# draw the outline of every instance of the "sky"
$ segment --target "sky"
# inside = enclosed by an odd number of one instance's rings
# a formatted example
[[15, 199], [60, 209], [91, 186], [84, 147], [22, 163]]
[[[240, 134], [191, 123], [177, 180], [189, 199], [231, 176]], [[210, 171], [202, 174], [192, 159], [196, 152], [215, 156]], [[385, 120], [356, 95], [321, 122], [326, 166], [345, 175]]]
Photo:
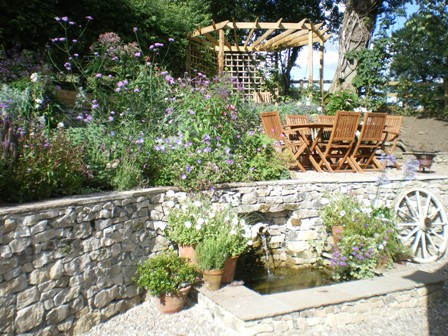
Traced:
[[[332, 41], [332, 38], [325, 43], [324, 62], [324, 80], [332, 80], [334, 75], [338, 60], [338, 46], [337, 41]], [[308, 61], [308, 48], [306, 45], [302, 50], [296, 63], [297, 66], [292, 70], [291, 76], [293, 80], [308, 80], [308, 69], [307, 65]], [[314, 65], [313, 74], [313, 80], [319, 80], [319, 52], [315, 49], [313, 52], [313, 61]], [[406, 21], [406, 18], [402, 17], [397, 19], [391, 31], [397, 30], [402, 27]], [[407, 4], [406, 6], [407, 18], [419, 8], [413, 4]], [[324, 89], [328, 89], [329, 84], [324, 85]]]

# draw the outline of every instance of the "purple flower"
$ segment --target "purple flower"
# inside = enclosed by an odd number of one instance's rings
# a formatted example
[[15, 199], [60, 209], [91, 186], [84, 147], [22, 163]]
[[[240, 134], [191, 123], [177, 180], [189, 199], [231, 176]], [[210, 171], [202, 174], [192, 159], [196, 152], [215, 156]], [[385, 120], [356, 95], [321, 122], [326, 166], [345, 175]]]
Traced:
[[137, 58], [141, 56], [141, 53], [140, 52], [136, 52], [134, 55], [134, 57], [136, 57]]
[[87, 21], [92, 21], [93, 20], [92, 16], [87, 16], [85, 17]]
[[97, 73], [95, 77], [97, 78], [101, 78], [102, 76], [102, 74], [101, 73]]
[[142, 144], [144, 141], [145, 140], [141, 137], [135, 142], [138, 144]]
[[184, 180], [188, 177], [184, 174], [181, 174], [181, 179]]
[[138, 28], [137, 27], [133, 27], [133, 32], [137, 32], [138, 30]]
[[153, 45], [157, 48], [158, 47], [162, 47], [165, 45], [162, 43], [156, 43]]
[[69, 62], [65, 62], [67, 63], [64, 63], [64, 68], [65, 66], [66, 70], [70, 71], [71, 69], [71, 64]]
[[116, 133], [113, 131], [111, 131], [110, 134], [111, 137], [115, 136]]
[[113, 116], [109, 116], [108, 119], [109, 121], [113, 121], [114, 119], [114, 117]]
[[190, 173], [191, 169], [190, 166], [186, 166], [186, 172], [189, 173]]
[[61, 37], [60, 36], [59, 41], [64, 41], [67, 39], [65, 37]]
[[61, 18], [62, 21], [67, 22], [69, 20], [67, 16], [65, 16]]
[[174, 38], [170, 38], [167, 40], [171, 43], [175, 41]]

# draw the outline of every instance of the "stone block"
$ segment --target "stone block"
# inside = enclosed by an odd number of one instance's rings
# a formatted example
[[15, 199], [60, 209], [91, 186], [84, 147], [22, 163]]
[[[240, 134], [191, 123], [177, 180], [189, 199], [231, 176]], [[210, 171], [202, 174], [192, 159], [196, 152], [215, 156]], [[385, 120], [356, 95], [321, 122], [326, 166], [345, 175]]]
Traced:
[[92, 312], [88, 314], [83, 316], [74, 322], [73, 327], [73, 334], [78, 335], [82, 334], [88, 331], [94, 326], [100, 323], [101, 321], [101, 313]]
[[38, 301], [40, 294], [36, 286], [34, 286], [18, 293], [17, 297], [16, 304], [18, 310], [22, 309], [31, 304]]
[[68, 332], [72, 327], [74, 322], [74, 318], [75, 317], [71, 316], [68, 318], [63, 322], [57, 325], [57, 329], [62, 333], [64, 334], [68, 334]]
[[64, 266], [62, 261], [60, 260], [58, 260], [50, 267], [49, 272], [49, 278], [53, 280], [55, 280], [59, 279], [65, 274], [64, 270]]
[[32, 329], [40, 325], [43, 321], [44, 311], [45, 311], [42, 303], [37, 303], [37, 304], [29, 306], [23, 309], [17, 311], [15, 320], [16, 330], [17, 333], [23, 333]]
[[60, 305], [48, 312], [46, 316], [46, 320], [47, 324], [56, 324], [62, 321], [68, 317], [69, 315], [69, 306], [67, 305]]
[[23, 274], [18, 277], [10, 280], [8, 282], [4, 282], [0, 283], [0, 298], [15, 293], [20, 292], [26, 289], [28, 285], [26, 277], [27, 276]]
[[11, 218], [8, 218], [4, 220], [3, 228], [3, 232], [4, 234], [15, 231], [17, 227], [17, 224], [15, 219]]
[[32, 241], [33, 240], [29, 237], [24, 237], [26, 238], [17, 238], [13, 240], [9, 243], [9, 246], [11, 253], [15, 253], [17, 254], [23, 252], [27, 247], [31, 245]]
[[14, 269], [18, 266], [18, 260], [15, 256], [14, 258], [8, 258], [0, 259], [0, 275], [3, 274], [4, 274]]
[[119, 292], [119, 288], [115, 286], [111, 288], [100, 291], [99, 293], [95, 295], [94, 300], [94, 306], [98, 308], [101, 308], [105, 306], [109, 303], [116, 298]]
[[53, 300], [56, 306], [69, 302], [78, 297], [80, 292], [80, 287], [76, 287], [72, 288], [66, 288], [61, 291], [55, 295]]

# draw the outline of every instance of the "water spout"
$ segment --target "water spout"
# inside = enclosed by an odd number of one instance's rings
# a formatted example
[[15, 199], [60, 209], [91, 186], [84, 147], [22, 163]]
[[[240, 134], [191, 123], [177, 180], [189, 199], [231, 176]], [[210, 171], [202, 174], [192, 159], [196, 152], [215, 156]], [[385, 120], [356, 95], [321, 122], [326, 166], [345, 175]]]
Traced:
[[263, 246], [263, 248], [265, 252], [266, 261], [266, 265], [267, 273], [268, 277], [272, 275], [269, 264], [269, 252], [268, 248], [266, 232], [265, 228], [262, 229], [264, 229], [263, 232], [260, 228], [260, 234]]

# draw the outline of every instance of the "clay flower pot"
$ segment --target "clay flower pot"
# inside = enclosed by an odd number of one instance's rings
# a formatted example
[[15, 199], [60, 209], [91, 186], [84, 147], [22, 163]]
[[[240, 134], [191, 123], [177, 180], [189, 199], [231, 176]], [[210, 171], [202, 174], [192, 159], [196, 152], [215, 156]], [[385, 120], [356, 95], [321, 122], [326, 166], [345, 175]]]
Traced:
[[222, 281], [222, 277], [224, 273], [224, 269], [220, 269], [218, 270], [204, 270], [203, 273], [203, 279], [206, 290], [207, 289], [211, 291], [215, 291], [219, 289]]
[[183, 257], [188, 259], [189, 263], [193, 265], [197, 264], [196, 258], [196, 254], [195, 247], [193, 246], [185, 246], [179, 245], [178, 248], [178, 252], [180, 257]]
[[221, 283], [225, 284], [230, 283], [234, 280], [234, 278], [238, 256], [234, 257], [229, 257], [226, 261], [224, 265], [224, 272], [222, 278]]
[[332, 233], [334, 244], [338, 244], [336, 243], [341, 239], [343, 232], [344, 227], [342, 226], [333, 226], [332, 229]]
[[192, 286], [187, 286], [189, 287], [182, 288], [176, 293], [171, 293], [162, 295], [155, 297], [155, 304], [159, 312], [166, 314], [172, 314], [176, 313], [180, 311], [184, 308], [187, 296]]

